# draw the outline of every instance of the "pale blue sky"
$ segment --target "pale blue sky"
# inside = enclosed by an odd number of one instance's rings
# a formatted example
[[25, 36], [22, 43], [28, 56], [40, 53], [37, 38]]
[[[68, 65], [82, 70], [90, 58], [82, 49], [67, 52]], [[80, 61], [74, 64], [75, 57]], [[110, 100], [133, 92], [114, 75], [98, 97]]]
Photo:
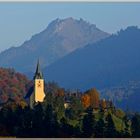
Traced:
[[36, 33], [38, 33], [46, 28], [49, 23], [53, 20], [57, 18], [62, 18], [72, 17], [78, 19], [82, 18], [87, 21], [91, 23], [96, 24], [97, 27], [107, 32], [112, 33], [116, 32], [122, 28], [126, 28], [127, 26], [136, 25], [140, 27], [140, 2], [138, 3], [103, 3], [99, 3], [91, 2], [87, 3], [77, 2], [70, 3], [66, 2], [51, 2], [53, 3], [47, 2], [41, 2], [43, 3], [35, 2], [19, 2], [21, 3], [14, 2], [8, 3], [0, 2], [0, 51], [4, 50], [12, 46], [16, 46], [20, 45], [26, 40], [30, 39], [30, 37]]

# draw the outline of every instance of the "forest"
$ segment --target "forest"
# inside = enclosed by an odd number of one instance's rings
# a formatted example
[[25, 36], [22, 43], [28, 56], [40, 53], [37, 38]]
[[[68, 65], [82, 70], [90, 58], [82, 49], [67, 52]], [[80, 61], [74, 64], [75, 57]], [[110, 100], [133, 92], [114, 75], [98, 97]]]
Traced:
[[140, 113], [133, 113], [116, 108], [111, 100], [101, 99], [99, 91], [95, 88], [92, 88], [84, 92], [67, 90], [60, 87], [54, 82], [45, 83], [45, 90], [46, 96], [44, 102], [36, 104], [32, 110], [29, 106], [29, 100], [24, 98], [28, 91], [32, 86], [33, 82], [27, 79], [23, 74], [17, 73], [12, 69], [0, 69], [0, 118], [0, 137], [10, 137], [33, 138], [37, 137], [46, 138], [95, 138], [119, 138], [140, 137]]
[[[6, 102], [0, 110], [0, 137], [22, 137], [27, 138], [25, 137], [33, 138], [38, 137], [47, 138], [87, 138], [92, 137], [101, 138], [132, 137], [140, 137], [140, 116], [138, 113], [134, 114], [129, 114], [129, 112], [124, 112], [120, 109], [115, 108], [115, 107], [111, 101], [107, 101], [104, 99], [100, 99], [100, 95], [98, 91], [94, 88], [87, 91], [80, 96], [81, 93], [74, 93], [70, 94], [69, 91], [65, 91], [64, 89], [60, 88], [54, 83], [48, 83], [45, 90], [47, 93], [44, 102], [36, 104], [33, 109], [30, 109], [27, 102], [22, 100], [22, 101], [17, 103], [11, 99]], [[63, 105], [67, 103], [67, 107]]]

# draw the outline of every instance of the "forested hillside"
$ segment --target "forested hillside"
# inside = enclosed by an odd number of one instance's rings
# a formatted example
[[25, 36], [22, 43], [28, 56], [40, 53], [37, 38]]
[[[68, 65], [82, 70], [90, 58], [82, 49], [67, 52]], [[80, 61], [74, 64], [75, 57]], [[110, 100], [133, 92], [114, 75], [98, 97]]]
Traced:
[[28, 90], [29, 86], [30, 86], [30, 82], [25, 75], [22, 74], [17, 72], [13, 69], [10, 69], [0, 68], [0, 102], [1, 104], [6, 102], [10, 99], [15, 100], [13, 101], [17, 102], [23, 99]]
[[[9, 106], [5, 106], [0, 109], [0, 137], [11, 137], [34, 138], [76, 138], [74, 137], [81, 138], [108, 138], [140, 137], [140, 114], [128, 114], [117, 108], [111, 102], [106, 100], [101, 100], [99, 92], [95, 88], [89, 90], [82, 94], [82, 98], [74, 94], [69, 94], [65, 92], [62, 89], [56, 90], [52, 89], [47, 92], [45, 100], [41, 103], [39, 103], [32, 109], [27, 105], [23, 107], [20, 105], [15, 104], [15, 102], [9, 102]], [[70, 103], [67, 107], [63, 105], [67, 102], [65, 101], [66, 96], [69, 104]]]

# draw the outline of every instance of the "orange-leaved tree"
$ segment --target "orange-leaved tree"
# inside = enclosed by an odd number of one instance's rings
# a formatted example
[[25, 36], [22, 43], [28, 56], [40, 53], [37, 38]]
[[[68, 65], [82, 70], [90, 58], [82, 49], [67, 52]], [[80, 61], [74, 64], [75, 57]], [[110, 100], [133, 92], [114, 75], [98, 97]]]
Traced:
[[99, 92], [94, 88], [93, 88], [89, 90], [85, 93], [89, 95], [90, 99], [90, 106], [94, 108], [99, 108], [99, 99], [100, 101]]
[[83, 94], [85, 95], [82, 95], [81, 99], [83, 107], [86, 108], [88, 108], [90, 105], [90, 96], [87, 94]]

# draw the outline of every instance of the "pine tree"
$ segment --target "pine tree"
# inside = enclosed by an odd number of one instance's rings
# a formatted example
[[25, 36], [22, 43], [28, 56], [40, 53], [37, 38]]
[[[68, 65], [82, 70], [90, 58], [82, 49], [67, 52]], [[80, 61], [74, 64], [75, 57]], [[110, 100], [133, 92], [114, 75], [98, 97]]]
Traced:
[[54, 122], [53, 117], [53, 109], [51, 104], [48, 104], [46, 108], [45, 107], [45, 112], [43, 113], [45, 113], [43, 122], [44, 126], [44, 135], [43, 133], [44, 137], [52, 137], [53, 133], [53, 120]]
[[125, 117], [124, 115], [123, 120], [125, 124], [124, 135], [124, 137], [130, 137], [130, 130], [128, 129], [130, 129], [128, 117], [126, 115]]
[[96, 128], [95, 137], [102, 138], [106, 137], [105, 136], [105, 123], [103, 119], [104, 118], [100, 118], [97, 123], [96, 126]]
[[65, 111], [64, 104], [64, 100], [63, 96], [56, 96], [54, 99], [53, 103], [53, 107], [55, 111], [57, 114], [57, 119], [60, 120], [63, 116], [64, 118]]
[[111, 114], [108, 114], [106, 118], [106, 127], [105, 136], [111, 138], [112, 138], [117, 136], [117, 132], [113, 121], [112, 116]]
[[75, 137], [80, 136], [80, 131], [79, 127], [74, 127], [67, 122], [69, 121], [65, 118], [62, 118], [60, 121], [61, 125], [60, 130], [61, 131], [60, 134], [61, 139], [63, 137], [69, 138], [67, 137], [71, 138]]
[[95, 123], [95, 118], [93, 114], [93, 108], [89, 107], [86, 112], [88, 113], [84, 116], [82, 125], [83, 137], [87, 137], [86, 138], [90, 137], [94, 137], [95, 133], [94, 131], [95, 129], [96, 121]]
[[140, 136], [140, 115], [139, 114], [135, 114], [133, 118], [132, 119], [131, 129], [132, 133], [132, 137], [139, 138]]
[[32, 125], [33, 133], [33, 137], [42, 137], [43, 125], [44, 125], [43, 122], [43, 115], [44, 117], [43, 109], [41, 103], [39, 103], [34, 107], [33, 114]]

